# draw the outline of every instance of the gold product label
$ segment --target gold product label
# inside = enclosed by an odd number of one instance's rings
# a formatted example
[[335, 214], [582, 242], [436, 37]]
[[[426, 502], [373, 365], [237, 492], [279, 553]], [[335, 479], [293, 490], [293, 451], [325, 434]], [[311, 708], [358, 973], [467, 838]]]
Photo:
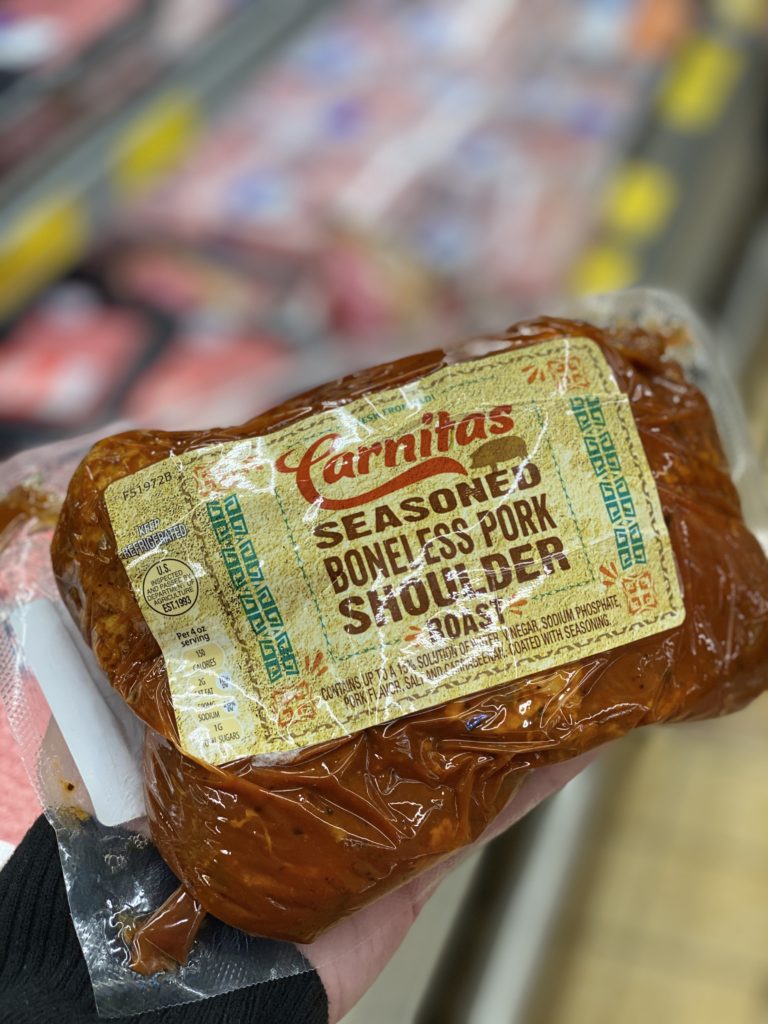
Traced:
[[163, 653], [182, 745], [189, 754], [217, 765], [245, 756], [284, 752], [348, 734], [440, 703], [593, 655], [677, 626], [686, 617], [675, 562], [655, 485], [629, 405], [597, 344], [577, 336], [448, 366], [417, 381], [351, 401], [272, 433], [174, 455], [110, 485], [105, 498], [119, 551], [143, 614]]

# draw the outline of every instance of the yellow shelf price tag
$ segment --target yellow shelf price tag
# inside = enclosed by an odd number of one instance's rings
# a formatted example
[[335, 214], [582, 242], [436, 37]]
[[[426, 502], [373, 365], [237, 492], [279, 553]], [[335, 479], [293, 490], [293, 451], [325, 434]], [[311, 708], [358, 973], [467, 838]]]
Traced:
[[710, 128], [723, 112], [745, 67], [745, 56], [728, 44], [712, 36], [702, 36], [687, 47], [679, 61], [674, 64], [661, 87], [658, 103], [661, 116], [670, 128], [685, 133], [702, 132]]
[[726, 24], [743, 29], [762, 29], [768, 21], [768, 5], [765, 0], [712, 0], [712, 7], [717, 17]]
[[88, 238], [88, 219], [86, 210], [80, 201], [68, 196], [52, 197], [19, 215], [0, 239], [0, 316], [11, 312], [51, 279], [77, 261], [84, 251]]
[[143, 190], [161, 175], [174, 167], [188, 150], [198, 130], [201, 119], [199, 106], [192, 95], [177, 91], [166, 94], [139, 113], [119, 138], [114, 153], [114, 184], [121, 196], [131, 196]]
[[621, 233], [639, 239], [647, 240], [657, 235], [664, 229], [677, 202], [679, 192], [677, 184], [671, 174], [660, 165], [638, 160], [628, 163], [618, 171], [606, 194], [605, 205], [605, 219], [612, 228]]
[[640, 270], [636, 257], [626, 248], [610, 242], [596, 242], [585, 250], [571, 272], [569, 282], [571, 293], [579, 296], [624, 289], [638, 282]]

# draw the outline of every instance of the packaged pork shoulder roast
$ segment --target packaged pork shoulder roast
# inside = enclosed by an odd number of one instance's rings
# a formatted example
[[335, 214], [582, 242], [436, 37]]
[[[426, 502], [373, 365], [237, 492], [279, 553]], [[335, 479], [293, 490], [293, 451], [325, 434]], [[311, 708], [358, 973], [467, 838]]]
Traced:
[[[96, 441], [76, 468], [68, 460], [48, 483], [70, 478], [51, 544], [53, 574], [64, 608], [116, 695], [144, 725], [143, 771], [147, 835], [169, 869], [164, 900], [112, 898], [111, 935], [80, 926], [95, 986], [166, 985], [158, 1005], [251, 982], [254, 961], [278, 974], [301, 969], [289, 943], [311, 943], [333, 925], [480, 838], [533, 771], [577, 756], [640, 725], [718, 715], [742, 707], [768, 686], [768, 561], [754, 532], [767, 526], [759, 496], [735, 485], [757, 480], [737, 408], [693, 317], [669, 297], [643, 292], [594, 301], [586, 319], [535, 318], [488, 337], [417, 355], [323, 385], [237, 426], [200, 432], [130, 430]], [[194, 992], [177, 982], [214, 922], [272, 942], [249, 947], [250, 969], [222, 980], [210, 964]], [[104, 844], [105, 826], [57, 810], [49, 777], [44, 797], [70, 849], [91, 828]], [[11, 664], [10, 709], [32, 674], [17, 639]], [[68, 875], [75, 913], [89, 859], [83, 852]], [[34, 523], [6, 542], [31, 558]], [[135, 893], [137, 862], [128, 857], [116, 876], [132, 872]], [[26, 594], [55, 596], [49, 582]], [[208, 961], [228, 955], [213, 944]]]

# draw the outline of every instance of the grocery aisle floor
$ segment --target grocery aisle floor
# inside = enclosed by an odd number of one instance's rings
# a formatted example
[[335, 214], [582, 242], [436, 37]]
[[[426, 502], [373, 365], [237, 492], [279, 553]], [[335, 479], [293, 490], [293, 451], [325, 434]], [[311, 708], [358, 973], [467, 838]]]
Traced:
[[572, 886], [575, 901], [563, 911], [562, 925], [543, 973], [546, 991], [530, 1013], [530, 1024], [645, 1024], [650, 1020], [682, 1024], [763, 1024], [768, 1018], [768, 763], [768, 700], [762, 699], [745, 712], [720, 721], [652, 730], [629, 741], [637, 748], [620, 791], [587, 842], [581, 878]]

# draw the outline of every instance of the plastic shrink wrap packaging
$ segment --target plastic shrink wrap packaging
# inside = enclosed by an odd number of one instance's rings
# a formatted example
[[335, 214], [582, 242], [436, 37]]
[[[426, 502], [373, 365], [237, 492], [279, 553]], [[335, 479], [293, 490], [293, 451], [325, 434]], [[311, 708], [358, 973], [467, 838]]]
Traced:
[[588, 320], [541, 317], [488, 336], [379, 366], [307, 392], [237, 427], [192, 433], [133, 430], [98, 440], [72, 474], [52, 541], [52, 565], [61, 598], [112, 687], [146, 726], [143, 768], [148, 833], [179, 884], [159, 910], [126, 929], [132, 969], [150, 975], [185, 960], [206, 914], [254, 936], [302, 943], [480, 837], [533, 770], [575, 757], [640, 725], [718, 715], [744, 706], [768, 685], [768, 561], [756, 535], [767, 523], [738, 407], [697, 322], [675, 299], [638, 291], [591, 302]]

